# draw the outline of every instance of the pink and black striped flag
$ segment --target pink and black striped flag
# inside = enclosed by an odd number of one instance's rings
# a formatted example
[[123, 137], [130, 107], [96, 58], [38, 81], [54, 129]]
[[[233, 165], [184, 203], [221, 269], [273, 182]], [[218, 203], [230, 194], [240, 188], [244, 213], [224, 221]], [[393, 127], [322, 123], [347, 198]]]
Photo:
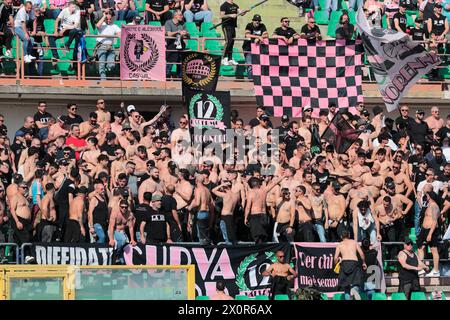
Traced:
[[267, 111], [277, 118], [285, 114], [294, 117], [300, 117], [302, 108], [310, 105], [313, 109], [313, 116], [318, 117], [320, 109], [328, 109], [330, 104], [335, 103], [339, 109], [348, 109], [356, 106], [359, 102], [363, 102], [362, 83], [362, 56], [363, 48], [360, 42], [344, 40], [310, 41], [302, 39], [292, 45], [286, 45], [282, 40], [270, 39], [264, 43], [258, 44], [252, 44], [252, 62], [255, 93], [257, 105], [265, 106]]

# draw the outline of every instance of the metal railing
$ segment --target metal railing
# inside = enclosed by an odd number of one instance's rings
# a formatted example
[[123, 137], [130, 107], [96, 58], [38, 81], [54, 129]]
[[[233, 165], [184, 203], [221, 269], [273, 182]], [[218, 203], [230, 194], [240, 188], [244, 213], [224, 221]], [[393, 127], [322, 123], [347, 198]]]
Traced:
[[[16, 42], [15, 47], [16, 53], [16, 57], [8, 60], [14, 60], [15, 64], [15, 74], [0, 77], [0, 79], [14, 79], [22, 81], [28, 79], [57, 79], [62, 77], [66, 77], [80, 81], [99, 80], [98, 67], [101, 62], [96, 59], [92, 59], [87, 63], [83, 63], [69, 59], [55, 59], [54, 57], [49, 60], [43, 59], [36, 59], [35, 63], [57, 64], [58, 66], [62, 63], [68, 63], [76, 65], [74, 74], [68, 73], [65, 75], [60, 73], [51, 75], [42, 75], [35, 76], [27, 74], [23, 57], [23, 45], [16, 34]], [[219, 55], [223, 55], [223, 43], [226, 39], [222, 37], [193, 37], [185, 40], [194, 41], [197, 43], [196, 48], [192, 48], [188, 50], [165, 50], [168, 52], [172, 52], [176, 51], [180, 53], [194, 49], [197, 51], [202, 52]], [[253, 82], [246, 75], [247, 69], [250, 65], [246, 63], [245, 56], [248, 52], [243, 51], [241, 43], [249, 40], [245, 38], [235, 38], [235, 43], [234, 48], [239, 48], [235, 53], [239, 55], [243, 59], [238, 61], [235, 71], [234, 76], [223, 76], [222, 80]], [[120, 63], [120, 46], [113, 45], [115, 56], [114, 62], [116, 74], [107, 76], [107, 81], [120, 81], [119, 71]], [[363, 77], [363, 83], [375, 83], [370, 66], [363, 64], [362, 67], [367, 70], [367, 75]], [[436, 84], [441, 83], [450, 83], [450, 80], [445, 79], [438, 81], [424, 79], [420, 79], [418, 83]], [[87, 33], [86, 38], [114, 38], [113, 42], [117, 41], [118, 36], [92, 35]], [[45, 46], [41, 48], [45, 51], [55, 49], [59, 51], [64, 50], [63, 48], [54, 48]], [[87, 47], [88, 53], [92, 54], [95, 48], [91, 47]], [[436, 69], [445, 69], [449, 67], [444, 65], [439, 65]], [[180, 66], [181, 62], [174, 62], [169, 64]], [[438, 54], [442, 57], [448, 57], [450, 54]], [[172, 80], [177, 81], [182, 79], [173, 76]], [[47, 37], [54, 36], [54, 34], [47, 34], [42, 37]], [[71, 55], [73, 48], [65, 55]], [[419, 41], [422, 43], [428, 43], [428, 41]], [[166, 40], [175, 39], [166, 37]], [[207, 44], [212, 41], [214, 45]], [[67, 37], [57, 38], [58, 39], [64, 39]], [[217, 45], [218, 41], [221, 44]]]

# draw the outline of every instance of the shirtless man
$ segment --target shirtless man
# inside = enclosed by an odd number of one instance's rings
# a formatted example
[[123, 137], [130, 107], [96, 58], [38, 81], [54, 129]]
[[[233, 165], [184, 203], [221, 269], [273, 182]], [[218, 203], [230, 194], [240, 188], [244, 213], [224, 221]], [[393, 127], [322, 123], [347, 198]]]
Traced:
[[232, 184], [230, 181], [224, 181], [222, 184], [212, 189], [212, 193], [218, 197], [223, 198], [223, 207], [221, 213], [220, 228], [224, 239], [226, 244], [236, 244], [236, 235], [234, 219], [234, 212], [238, 203], [240, 199], [240, 193], [236, 193], [231, 190]]
[[356, 161], [352, 166], [352, 176], [353, 180], [356, 180], [360, 178], [363, 174], [368, 173], [370, 172], [370, 168], [365, 164], [366, 160], [366, 153], [362, 151], [361, 151], [357, 153], [357, 157]]
[[66, 128], [65, 126], [66, 116], [60, 116], [55, 124], [51, 125], [49, 128], [48, 141], [50, 142], [55, 141], [58, 137], [62, 136], [64, 137], [68, 136], [69, 132]]
[[339, 158], [339, 165], [335, 170], [330, 172], [330, 174], [336, 176], [338, 181], [341, 186], [340, 192], [344, 194], [349, 192], [349, 191], [352, 187], [352, 181], [351, 179], [353, 175], [352, 169], [349, 165], [349, 158], [347, 154], [340, 154], [338, 160]]
[[102, 125], [103, 123], [107, 123], [111, 122], [111, 115], [109, 111], [105, 111], [106, 107], [106, 105], [104, 99], [98, 99], [96, 103], [96, 107], [97, 121], [99, 125]]
[[329, 241], [334, 242], [338, 241], [341, 237], [343, 232], [346, 228], [343, 220], [345, 215], [346, 203], [344, 196], [340, 192], [341, 186], [336, 181], [332, 183], [332, 194], [328, 194], [325, 198], [326, 203], [328, 208]]
[[100, 154], [97, 159], [98, 163], [92, 170], [90, 174], [93, 178], [98, 178], [101, 172], [106, 173], [106, 175], [109, 175], [109, 170], [108, 166], [109, 164], [109, 160], [108, 156], [104, 154]]
[[86, 217], [86, 206], [85, 208], [86, 196], [89, 190], [85, 187], [80, 187], [77, 191], [77, 195], [70, 204], [69, 209], [69, 218], [66, 222], [66, 225], [64, 237], [64, 242], [71, 243], [80, 243], [86, 235], [86, 231], [83, 223]]
[[375, 157], [374, 165], [377, 164], [380, 166], [380, 171], [379, 171], [382, 176], [385, 177], [391, 172], [392, 162], [391, 160], [388, 160], [387, 156], [387, 152], [385, 148], [381, 148], [376, 152]]
[[[376, 218], [379, 222], [379, 233], [382, 237], [382, 241], [389, 242], [395, 242], [401, 239], [397, 239], [396, 227], [395, 229], [396, 220], [402, 217], [401, 209], [395, 207], [390, 196], [384, 196], [382, 199], [382, 204], [375, 207], [375, 211], [374, 211]], [[388, 253], [388, 260], [394, 260], [397, 254], [397, 247], [394, 245], [387, 245]]]
[[282, 188], [281, 191], [281, 198], [278, 199], [276, 203], [276, 220], [273, 230], [273, 242], [279, 243], [281, 238], [282, 242], [294, 242], [294, 232], [295, 210], [295, 203], [291, 199], [291, 194], [288, 188]]
[[346, 229], [342, 233], [342, 241], [337, 245], [334, 257], [334, 264], [340, 263], [339, 283], [339, 287], [344, 289], [345, 295], [345, 300], [351, 300], [351, 292], [357, 300], [361, 299], [358, 292], [358, 288], [363, 282], [363, 274], [358, 260], [357, 253], [361, 257], [363, 270], [367, 270], [367, 266], [365, 262], [365, 256], [357, 241], [350, 239], [350, 233]]
[[271, 299], [274, 299], [275, 295], [280, 294], [285, 294], [290, 295], [289, 285], [289, 281], [297, 277], [297, 272], [291, 267], [289, 263], [285, 263], [284, 257], [285, 253], [280, 250], [276, 252], [277, 261], [269, 266], [266, 270], [261, 273], [264, 277], [272, 276], [272, 282]]
[[311, 147], [311, 143], [312, 135], [310, 130], [312, 121], [310, 117], [303, 117], [300, 122], [301, 126], [299, 127], [298, 134], [304, 138], [306, 146], [309, 149]]
[[154, 193], [157, 192], [163, 193], [164, 191], [164, 187], [162, 182], [159, 177], [159, 170], [154, 167], [150, 169], [150, 178], [149, 178], [142, 182], [139, 188], [138, 193], [138, 199], [140, 203], [143, 201], [143, 194], [146, 192]]
[[320, 242], [326, 242], [325, 230], [329, 229], [328, 208], [324, 196], [321, 192], [321, 185], [317, 182], [312, 183], [312, 189], [311, 193], [309, 197], [311, 204], [312, 210], [314, 217], [313, 221], [314, 225], [314, 229], [318, 235]]
[[18, 190], [16, 196], [11, 199], [10, 207], [10, 211], [13, 219], [12, 224], [13, 229], [15, 238], [18, 240], [18, 245], [25, 243], [31, 242], [33, 229], [31, 218], [31, 212], [29, 207], [29, 203], [25, 195], [28, 191], [28, 187], [26, 183], [22, 181], [18, 185]]
[[40, 242], [52, 242], [54, 232], [56, 231], [56, 227], [55, 223], [56, 219], [56, 212], [54, 200], [55, 190], [53, 183], [46, 183], [45, 186], [45, 196], [42, 198], [41, 203], [40, 214], [41, 212], [40, 223], [36, 227], [36, 231], [37, 237]]
[[90, 134], [95, 133], [93, 134], [97, 135], [100, 133], [100, 125], [99, 125], [97, 120], [98, 118], [97, 113], [93, 112], [92, 111], [89, 115], [89, 120], [80, 123], [80, 136], [81, 138], [85, 138]]
[[364, 186], [368, 189], [374, 198], [378, 198], [380, 194], [380, 190], [382, 189], [384, 182], [384, 178], [380, 173], [380, 168], [381, 168], [379, 163], [374, 163], [369, 173], [364, 174], [362, 177], [362, 182]]
[[[281, 186], [277, 185], [267, 193], [266, 200], [266, 207], [271, 217], [274, 219], [276, 218], [276, 207], [277, 207], [276, 203], [281, 193], [280, 194]], [[264, 175], [264, 180], [263, 184], [264, 186], [270, 184], [274, 177], [273, 175], [266, 175], [265, 177]]]
[[301, 182], [296, 179], [293, 178], [296, 173], [296, 170], [292, 167], [288, 167], [285, 171], [285, 177], [287, 178], [280, 182], [280, 187], [289, 189], [290, 193], [293, 194], [294, 194], [296, 187], [298, 187], [299, 186]]
[[224, 291], [225, 291], [225, 285], [223, 281], [218, 281], [216, 284], [216, 294], [212, 296], [210, 300], [234, 300], [231, 296], [227, 295]]
[[436, 277], [440, 276], [439, 265], [439, 254], [437, 246], [439, 237], [438, 220], [440, 217], [440, 209], [437, 203], [439, 199], [438, 195], [434, 191], [426, 192], [426, 197], [428, 202], [428, 206], [425, 212], [421, 230], [417, 239], [418, 255], [421, 261], [423, 261], [425, 252], [425, 247], [428, 245], [431, 251], [433, 259], [433, 267], [432, 271], [425, 276], [430, 277]]
[[296, 241], [307, 242], [314, 242], [314, 235], [313, 231], [314, 227], [312, 220], [313, 215], [312, 208], [310, 200], [306, 196], [306, 189], [302, 184], [295, 189], [295, 208], [297, 215], [298, 224], [295, 236]]
[[116, 151], [115, 149], [115, 154], [116, 158], [111, 164], [111, 179], [112, 185], [114, 188], [117, 184], [117, 178], [120, 173], [124, 173], [125, 171], [127, 161], [125, 158], [125, 151], [122, 147], [117, 147]]
[[181, 223], [181, 228], [183, 239], [183, 241], [188, 241], [189, 237], [188, 228], [188, 223], [189, 213], [187, 207], [190, 203], [192, 199], [193, 191], [193, 187], [189, 181], [189, 172], [185, 169], [180, 169], [178, 175], [179, 179], [175, 186], [175, 192], [173, 196], [177, 203], [177, 211], [180, 223]]
[[138, 176], [146, 172], [147, 168], [147, 162], [149, 159], [148, 155], [147, 150], [145, 147], [141, 145], [137, 147], [137, 153], [132, 159], [132, 160], [136, 165], [136, 173]]
[[101, 152], [99, 148], [98, 147], [98, 142], [97, 138], [93, 137], [89, 137], [87, 140], [87, 150], [81, 155], [81, 159], [82, 159], [87, 163], [88, 167], [88, 169], [92, 172], [96, 167], [98, 164], [98, 157], [100, 156]]
[[109, 245], [117, 250], [121, 250], [128, 241], [128, 237], [125, 228], [128, 227], [131, 239], [130, 244], [135, 247], [136, 243], [134, 238], [135, 234], [134, 230], [135, 218], [133, 214], [129, 209], [128, 201], [124, 199], [120, 201], [119, 206], [120, 207], [119, 211], [115, 210], [111, 212], [108, 229]]
[[23, 182], [23, 176], [17, 173], [13, 175], [12, 182], [6, 189], [6, 203], [9, 208], [13, 199], [14, 198], [15, 198], [18, 192], [18, 187], [21, 182]]
[[206, 245], [210, 244], [210, 221], [214, 221], [213, 217], [210, 217], [210, 210], [212, 207], [212, 199], [210, 191], [205, 187], [204, 182], [205, 178], [204, 175], [199, 174], [196, 178], [196, 186], [192, 203], [188, 206], [188, 210], [191, 211], [194, 209], [198, 209], [197, 214], [197, 230], [199, 241], [201, 245]]
[[438, 130], [444, 126], [445, 124], [444, 120], [439, 116], [439, 108], [435, 106], [431, 108], [431, 115], [425, 119], [425, 121], [428, 125], [429, 129], [433, 130], [433, 134], [436, 134]]
[[248, 182], [250, 188], [247, 195], [247, 202], [245, 208], [245, 213], [244, 224], [249, 226], [252, 238], [256, 244], [259, 244], [265, 242], [267, 238], [266, 225], [265, 221], [267, 221], [266, 202], [267, 193], [283, 180], [287, 178], [286, 176], [271, 180], [271, 183], [264, 187], [261, 186], [261, 181], [257, 178], [251, 177]]
[[164, 148], [165, 149], [161, 149], [161, 151], [159, 159], [156, 163], [156, 167], [157, 167], [160, 173], [161, 180], [167, 185], [170, 184], [174, 184], [173, 180], [170, 178], [171, 174], [170, 172], [169, 163], [171, 162], [170, 155], [170, 149]]
[[35, 175], [36, 167], [36, 162], [38, 161], [39, 157], [39, 149], [35, 147], [31, 147], [27, 149], [28, 155], [28, 157], [25, 162], [23, 168], [24, 180], [26, 183], [30, 183], [33, 179]]
[[396, 186], [395, 190], [397, 194], [401, 194], [405, 195], [406, 198], [409, 198], [410, 194], [414, 190], [414, 186], [409, 178], [405, 173], [401, 172], [401, 163], [395, 162], [394, 162], [392, 166], [392, 171], [388, 176], [392, 177]]

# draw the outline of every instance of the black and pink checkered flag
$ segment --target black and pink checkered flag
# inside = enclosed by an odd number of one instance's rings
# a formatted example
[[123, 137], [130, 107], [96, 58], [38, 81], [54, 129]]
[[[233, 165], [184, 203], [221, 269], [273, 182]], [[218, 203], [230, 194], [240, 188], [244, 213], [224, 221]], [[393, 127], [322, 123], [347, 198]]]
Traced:
[[362, 81], [362, 56], [363, 48], [360, 41], [346, 40], [310, 41], [302, 39], [292, 45], [287, 45], [280, 39], [271, 39], [261, 44], [252, 44], [252, 59], [254, 86], [257, 105], [265, 106], [268, 113], [276, 117], [280, 117], [285, 114], [291, 117], [300, 117], [304, 106], [313, 106], [313, 116], [318, 117], [320, 109], [327, 109], [331, 103], [335, 103], [339, 109], [353, 109], [359, 102], [363, 102]]

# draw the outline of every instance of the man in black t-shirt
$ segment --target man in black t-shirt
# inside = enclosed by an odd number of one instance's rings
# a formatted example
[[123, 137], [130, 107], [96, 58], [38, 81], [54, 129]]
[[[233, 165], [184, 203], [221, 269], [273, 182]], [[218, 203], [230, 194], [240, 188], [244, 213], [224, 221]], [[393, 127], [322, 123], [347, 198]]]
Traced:
[[299, 39], [301, 37], [300, 36], [294, 29], [289, 27], [290, 22], [289, 18], [285, 17], [284, 17], [280, 19], [281, 23], [281, 26], [276, 29], [275, 30], [273, 36], [272, 34], [272, 38], [281, 39], [287, 44], [292, 44], [295, 39]]
[[237, 18], [239, 14], [246, 15], [244, 14], [250, 10], [241, 11], [238, 5], [234, 3], [234, 0], [226, 0], [220, 7], [220, 17], [222, 20], [222, 28], [225, 39], [225, 48], [224, 50], [222, 64], [226, 66], [235, 66], [239, 64], [235, 61], [234, 61], [232, 56], [234, 43], [234, 39], [236, 36]]
[[300, 37], [304, 39], [311, 40], [321, 40], [322, 38], [320, 29], [316, 23], [315, 25], [315, 21], [314, 17], [309, 17], [308, 19], [308, 23], [306, 24], [302, 27]]
[[74, 103], [68, 103], [67, 107], [68, 113], [68, 114], [65, 119], [65, 126], [66, 124], [69, 128], [72, 124], [79, 124], [83, 122], [83, 118], [79, 115], [77, 113], [77, 105]]
[[278, 131], [279, 137], [280, 135], [280, 140], [284, 139], [284, 138], [289, 130], [289, 120], [290, 120], [288, 115], [283, 115], [281, 119], [281, 121], [282, 125], [276, 128]]
[[34, 116], [35, 125], [36, 125], [39, 131], [39, 137], [41, 140], [45, 140], [47, 138], [48, 134], [48, 128], [49, 130], [48, 123], [49, 121], [52, 116], [50, 113], [46, 112], [46, 102], [44, 101], [39, 101], [38, 106], [38, 111]]
[[207, 0], [186, 0], [185, 3], [185, 8], [184, 17], [187, 23], [188, 22], [200, 22], [198, 21], [207, 22], [211, 22], [212, 20], [212, 13], [209, 9], [207, 2]]
[[180, 223], [177, 211], [177, 202], [173, 195], [175, 191], [175, 187], [172, 185], [168, 185], [166, 188], [166, 192], [162, 199], [162, 212], [166, 215], [166, 220], [170, 226], [170, 230], [171, 238], [173, 242], [182, 242], [183, 240], [181, 230], [181, 223]]
[[140, 229], [141, 241], [143, 244], [150, 243], [172, 243], [170, 232], [170, 227], [162, 210], [162, 195], [159, 193], [154, 193], [151, 198], [150, 207], [148, 214], [140, 224]]
[[247, 69], [248, 79], [253, 80], [252, 71], [252, 62], [251, 47], [251, 43], [261, 43], [264, 38], [268, 38], [268, 34], [266, 26], [261, 22], [261, 15], [255, 14], [252, 20], [252, 22], [247, 24], [245, 31], [245, 37], [251, 39], [244, 41], [243, 45], [243, 49], [247, 65]]
[[[137, 242], [141, 242], [141, 238], [140, 227], [141, 224], [148, 216], [149, 218], [151, 210], [150, 203], [152, 196], [150, 192], [145, 192], [143, 196], [143, 201], [136, 206], [134, 213], [135, 220], [135, 224], [134, 229], [136, 234], [136, 238], [135, 238]], [[146, 235], [144, 233], [144, 239]]]
[[[249, 121], [249, 125], [253, 128], [259, 125], [260, 123], [260, 119], [262, 115], [266, 114], [265, 109], [264, 107], [260, 106], [258, 106], [256, 111], [257, 115], [257, 116]], [[273, 126], [271, 122], [269, 118], [268, 123], [268, 125], [271, 129]]]
[[416, 111], [416, 117], [415, 121], [411, 122], [409, 127], [408, 128], [408, 135], [410, 136], [412, 144], [424, 144], [425, 140], [425, 138], [429, 133], [429, 128], [426, 122], [424, 121], [423, 120], [425, 112], [424, 111], [420, 109]]
[[146, 0], [145, 10], [146, 14], [146, 19], [147, 19], [146, 23], [153, 21], [160, 21], [162, 26], [164, 26], [167, 20], [169, 20], [173, 17], [169, 10], [169, 5], [167, 0]]
[[292, 158], [294, 151], [297, 147], [297, 144], [303, 139], [302, 137], [298, 135], [298, 130], [299, 126], [297, 122], [296, 121], [292, 121], [289, 125], [289, 130], [287, 134], [285, 136], [283, 140], [286, 144], [286, 155], [288, 159]]
[[14, 26], [13, 9], [12, 0], [4, 0], [0, 7], [0, 32], [4, 32], [0, 37], [0, 45], [1, 47], [5, 46], [5, 53], [2, 55], [0, 50], [0, 55], [1, 55], [7, 58], [12, 58], [12, 42], [13, 36], [12, 29]]
[[423, 26], [423, 20], [419, 17], [415, 19], [415, 24], [414, 28], [410, 28], [410, 29], [409, 33], [412, 38], [413, 41], [424, 41], [425, 39], [425, 32]]
[[399, 11], [396, 13], [395, 13], [393, 17], [394, 23], [393, 29], [399, 32], [403, 32], [406, 33], [407, 25], [407, 17], [405, 11], [406, 13], [406, 5], [403, 3], [401, 3], [399, 7]]

